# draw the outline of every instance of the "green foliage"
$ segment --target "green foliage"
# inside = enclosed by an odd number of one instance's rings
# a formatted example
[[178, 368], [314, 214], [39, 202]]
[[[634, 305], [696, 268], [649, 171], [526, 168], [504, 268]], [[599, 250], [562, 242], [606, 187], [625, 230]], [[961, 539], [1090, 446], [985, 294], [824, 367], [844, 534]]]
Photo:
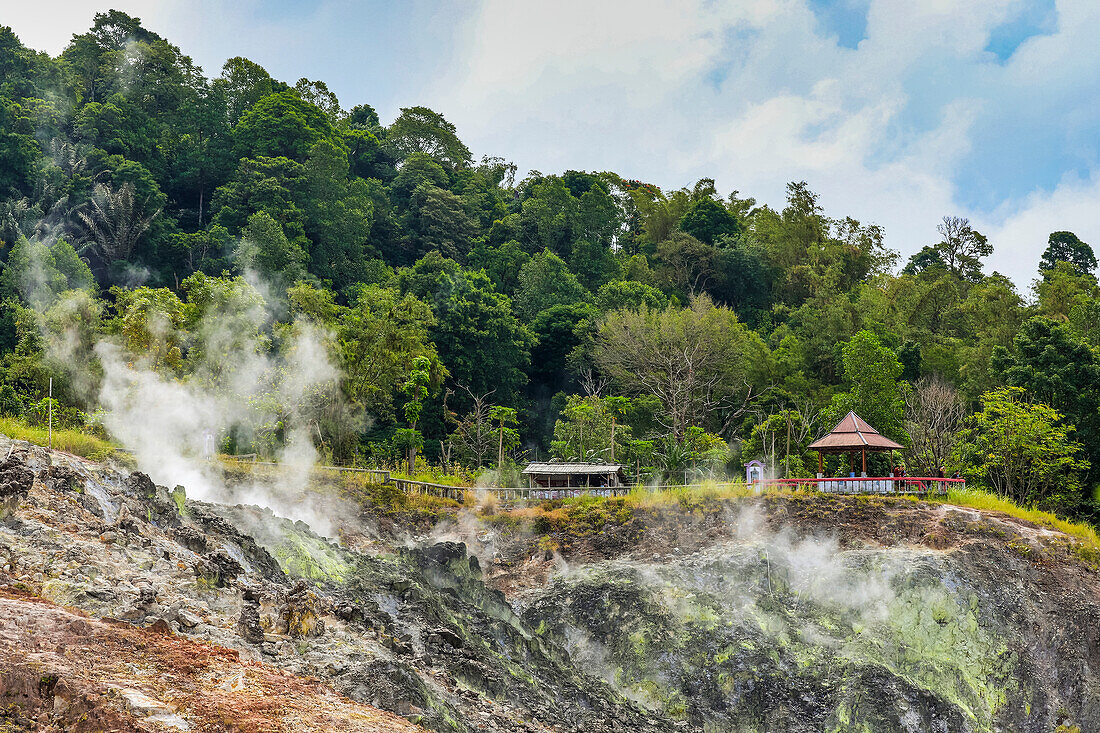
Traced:
[[1031, 397], [1052, 407], [1063, 415], [1068, 423], [1075, 427], [1077, 436], [1086, 447], [1087, 460], [1095, 466], [1100, 459], [1100, 361], [1095, 352], [1066, 325], [1042, 318], [1033, 318], [1024, 323], [1013, 341], [1012, 349], [997, 349], [992, 358], [992, 367], [1006, 384], [1025, 389]]
[[519, 317], [526, 321], [530, 321], [537, 315], [555, 305], [571, 305], [584, 299], [585, 290], [563, 260], [548, 250], [544, 250], [526, 262], [520, 270], [518, 278], [519, 284], [514, 301], [515, 311]]
[[513, 314], [510, 299], [496, 291], [488, 277], [482, 272], [462, 271], [446, 266], [436, 274], [435, 304], [436, 322], [430, 330], [430, 335], [456, 383], [480, 395], [496, 389], [497, 399], [506, 404], [514, 403], [523, 384], [533, 338], [530, 332]]
[[303, 278], [308, 257], [297, 243], [289, 242], [281, 227], [266, 211], [259, 211], [249, 217], [248, 224], [242, 232], [242, 237], [236, 252], [237, 266], [243, 271], [257, 273], [268, 282], [293, 282]]
[[699, 427], [693, 426], [686, 429], [681, 438], [671, 434], [665, 436], [657, 442], [654, 454], [654, 460], [661, 473], [664, 480], [674, 483], [682, 482], [686, 483], [708, 475], [721, 468], [723, 464], [729, 460], [729, 446], [721, 437], [707, 432]]
[[238, 156], [252, 158], [261, 157], [284, 157], [301, 162], [305, 161], [314, 144], [333, 137], [333, 128], [330, 120], [318, 107], [305, 101], [294, 91], [280, 91], [262, 97], [243, 114], [233, 131]]
[[272, 77], [263, 67], [243, 57], [233, 57], [223, 64], [221, 77], [214, 82], [225, 99], [226, 113], [229, 123], [235, 125], [247, 110], [274, 91]]
[[402, 388], [404, 394], [406, 398], [406, 402], [403, 408], [404, 415], [411, 428], [415, 429], [423, 407], [423, 402], [428, 394], [428, 388], [431, 381], [430, 371], [431, 363], [429, 359], [423, 356], [419, 356], [414, 359], [406, 381]]
[[54, 302], [61, 293], [71, 290], [95, 291], [95, 280], [87, 264], [79, 258], [71, 246], [63, 239], [59, 239], [49, 246], [40, 241], [21, 238], [14, 246], [8, 256], [7, 262], [0, 276], [0, 298], [12, 300], [22, 297], [25, 301], [37, 307], [42, 308]]
[[519, 434], [514, 428], [518, 421], [516, 409], [497, 405], [489, 408], [489, 421], [496, 423], [498, 439], [498, 460], [497, 464], [498, 470], [505, 466], [505, 454], [515, 448], [519, 443]]
[[346, 308], [335, 305], [329, 292], [305, 285], [292, 289], [291, 302], [295, 308], [326, 327], [335, 329], [345, 394], [353, 403], [379, 418], [389, 420], [396, 418], [392, 408], [407, 378], [408, 366], [422, 364], [421, 359], [427, 359], [431, 385], [438, 385], [445, 373], [429, 337], [429, 329], [435, 322], [430, 308], [411, 294], [402, 295], [394, 289], [377, 286], [364, 286], [357, 293], [352, 305]]
[[7, 417], [12, 417], [22, 414], [24, 407], [23, 401], [15, 391], [13, 387], [9, 384], [0, 385], [0, 415]]
[[899, 382], [903, 369], [894, 351], [882, 345], [877, 337], [865, 329], [854, 335], [842, 350], [843, 371], [849, 388], [847, 392], [835, 395], [829, 413], [829, 423], [836, 424], [848, 411], [854, 411], [884, 435], [903, 444], [909, 440], [903, 425], [904, 403]]
[[592, 354], [595, 365], [627, 395], [653, 395], [663, 404], [662, 421], [679, 440], [690, 426], [703, 426], [720, 433], [727, 432], [756, 394], [762, 377], [770, 361], [768, 349], [757, 335], [745, 327], [729, 309], [715, 306], [709, 298], [703, 296], [693, 300], [690, 308], [654, 310], [644, 306], [638, 310], [622, 310], [611, 313], [603, 320], [594, 338]]
[[1075, 428], [1064, 423], [1061, 414], [1045, 404], [1029, 401], [1024, 390], [1017, 387], [1005, 387], [982, 395], [982, 408], [970, 417], [957, 445], [955, 458], [968, 478], [987, 486], [996, 493], [1022, 505], [1047, 504], [1064, 511], [1075, 508], [1078, 492], [1076, 475], [1088, 469], [1088, 462], [1080, 457], [1081, 445], [1073, 439]]
[[576, 395], [570, 395], [554, 428], [554, 437], [551, 447], [554, 457], [569, 461], [603, 461], [611, 463], [625, 458], [631, 440], [630, 426], [619, 424], [625, 409], [623, 398], [602, 398], [594, 396], [583, 397]]
[[1052, 269], [1059, 263], [1064, 262], [1069, 263], [1077, 274], [1082, 275], [1090, 273], [1097, 268], [1097, 259], [1091, 247], [1079, 239], [1074, 233], [1066, 231], [1060, 231], [1049, 234], [1048, 245], [1040, 260], [1039, 267], [1040, 273]]
[[1041, 278], [1035, 281], [1033, 289], [1038, 298], [1039, 314], [1050, 319], [1062, 321], [1067, 320], [1075, 307], [1086, 305], [1097, 300], [1100, 290], [1095, 276], [1087, 272], [1079, 272], [1072, 263], [1065, 261], [1058, 261], [1050, 267], [1041, 270]]
[[621, 280], [617, 280], [605, 284], [601, 287], [596, 295], [595, 304], [597, 309], [602, 312], [626, 309], [636, 310], [644, 306], [654, 310], [663, 310], [668, 304], [668, 299], [666, 295], [656, 288], [641, 282]]
[[731, 237], [739, 234], [742, 228], [734, 216], [720, 203], [708, 197], [697, 201], [690, 206], [680, 221], [680, 227], [683, 231], [699, 240], [712, 245], [721, 237]]
[[531, 376], [553, 388], [566, 386], [570, 369], [570, 359], [583, 344], [596, 317], [594, 309], [587, 303], [553, 305], [537, 314], [530, 326], [536, 340], [531, 349], [531, 365], [529, 371]]
[[386, 143], [398, 158], [406, 158], [414, 153], [422, 153], [431, 157], [452, 169], [462, 167], [470, 163], [471, 157], [470, 151], [458, 138], [455, 127], [440, 114], [425, 107], [418, 106], [401, 109], [401, 113], [386, 132]]
[[116, 287], [112, 291], [115, 297], [115, 309], [117, 313], [117, 327], [124, 344], [134, 359], [142, 360], [150, 369], [178, 371], [183, 367], [183, 357], [185, 312], [184, 305], [177, 295], [168, 289], [143, 287], [130, 290]]

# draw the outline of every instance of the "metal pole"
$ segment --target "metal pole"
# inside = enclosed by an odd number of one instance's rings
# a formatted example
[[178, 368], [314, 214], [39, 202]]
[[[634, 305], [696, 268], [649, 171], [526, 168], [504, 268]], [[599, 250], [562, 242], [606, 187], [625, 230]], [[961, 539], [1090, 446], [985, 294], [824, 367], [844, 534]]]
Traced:
[[52, 452], [52, 376], [49, 380], [49, 393], [48, 402], [49, 420], [48, 418], [49, 432], [48, 449]]

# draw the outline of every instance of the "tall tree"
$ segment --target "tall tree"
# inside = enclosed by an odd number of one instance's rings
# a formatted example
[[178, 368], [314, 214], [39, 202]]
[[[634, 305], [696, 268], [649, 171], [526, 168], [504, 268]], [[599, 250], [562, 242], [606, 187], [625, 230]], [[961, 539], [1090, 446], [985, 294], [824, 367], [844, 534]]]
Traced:
[[1076, 441], [1073, 426], [1065, 424], [1057, 411], [1042, 403], [1030, 401], [1022, 388], [1005, 387], [982, 395], [982, 409], [971, 416], [956, 448], [956, 456], [969, 478], [984, 484], [997, 493], [1023, 505], [1041, 503], [1062, 511], [1076, 509], [1079, 499], [1079, 476], [1088, 470], [1089, 463], [1081, 457], [1081, 444]]
[[395, 440], [407, 449], [407, 470], [410, 477], [415, 475], [416, 452], [423, 442], [421, 434], [417, 430], [417, 426], [428, 392], [430, 381], [430, 361], [425, 357], [415, 357], [403, 389], [406, 399], [403, 409], [404, 415], [409, 427], [396, 431]]
[[458, 137], [455, 126], [446, 120], [443, 115], [425, 107], [415, 106], [402, 109], [399, 115], [388, 129], [386, 135], [386, 142], [400, 159], [417, 152], [426, 154], [452, 169], [464, 167], [470, 163], [472, 156], [469, 150]]
[[1091, 246], [1080, 240], [1074, 233], [1066, 231], [1058, 231], [1050, 234], [1048, 238], [1048, 245], [1040, 260], [1039, 267], [1040, 272], [1053, 269], [1058, 262], [1069, 262], [1080, 276], [1089, 273], [1097, 269], [1097, 259]]
[[1100, 465], [1100, 359], [1087, 343], [1076, 336], [1068, 325], [1037, 317], [1025, 322], [1013, 342], [1012, 350], [999, 348], [993, 353], [992, 368], [1009, 385], [1025, 389], [1035, 399], [1050, 406], [1064, 415], [1067, 422], [1075, 426], [1077, 435], [1086, 447], [1086, 456], [1093, 465]]
[[947, 268], [958, 277], [970, 281], [978, 281], [981, 276], [982, 264], [981, 260], [992, 253], [993, 248], [984, 235], [972, 228], [968, 219], [946, 215], [937, 227], [942, 239], [935, 247]]
[[644, 306], [638, 310], [617, 311], [608, 315], [599, 328], [593, 345], [592, 356], [597, 367], [625, 392], [633, 395], [652, 394], [660, 400], [664, 408], [663, 421], [668, 430], [680, 439], [691, 426], [709, 427], [725, 434], [744, 413], [763, 387], [758, 370], [766, 369], [769, 358], [766, 347], [758, 336], [745, 327], [729, 309], [716, 307], [706, 295], [694, 298], [689, 308], [656, 311]]
[[834, 422], [839, 421], [848, 411], [853, 410], [884, 435], [904, 444], [908, 439], [903, 420], [904, 408], [900, 379], [903, 369], [894, 351], [882, 344], [877, 336], [870, 331], [862, 330], [854, 335], [842, 349], [843, 373], [849, 390], [834, 396], [830, 419]]
[[239, 157], [286, 157], [300, 162], [305, 161], [314, 145], [324, 139], [333, 139], [333, 128], [331, 122], [322, 110], [304, 100], [294, 91], [283, 91], [270, 94], [260, 99], [244, 113], [233, 130]]
[[699, 200], [691, 205], [680, 221], [680, 227], [683, 231], [708, 244], [715, 244], [719, 238], [736, 236], [742, 231], [742, 227], [735, 217], [720, 203], [708, 197]]
[[586, 291], [562, 259], [548, 250], [543, 250], [525, 263], [519, 271], [518, 284], [514, 304], [517, 315], [526, 322], [530, 322], [541, 312], [555, 305], [572, 305], [584, 299]]

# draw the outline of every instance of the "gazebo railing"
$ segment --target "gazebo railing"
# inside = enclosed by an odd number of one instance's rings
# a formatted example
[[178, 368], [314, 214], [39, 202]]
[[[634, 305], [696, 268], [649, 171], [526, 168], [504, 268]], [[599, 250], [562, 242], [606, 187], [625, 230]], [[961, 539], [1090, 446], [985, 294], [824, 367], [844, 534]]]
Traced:
[[790, 488], [800, 488], [828, 493], [845, 494], [919, 494], [946, 493], [949, 487], [965, 488], [965, 478], [915, 477], [904, 477], [837, 477], [794, 479], [768, 479], [758, 483], [763, 485]]

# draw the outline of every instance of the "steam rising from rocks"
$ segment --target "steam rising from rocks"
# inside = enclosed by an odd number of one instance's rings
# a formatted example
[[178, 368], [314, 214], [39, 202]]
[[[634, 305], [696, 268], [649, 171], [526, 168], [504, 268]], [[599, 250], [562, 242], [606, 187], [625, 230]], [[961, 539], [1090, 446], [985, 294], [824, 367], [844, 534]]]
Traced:
[[[339, 371], [328, 356], [328, 333], [304, 321], [272, 329], [272, 310], [255, 285], [206, 310], [188, 337], [187, 376], [178, 377], [149, 355], [130, 353], [119, 340], [100, 338], [81, 359], [78, 319], [64, 319], [65, 312], [75, 312], [80, 294], [69, 293], [49, 311], [63, 322], [43, 331], [49, 359], [67, 369], [74, 385], [89, 391], [83, 397], [99, 407], [99, 417], [109, 433], [133, 454], [138, 468], [159, 484], [184, 486], [189, 497], [207, 501], [259, 504], [289, 518], [305, 520], [317, 533], [332, 536], [331, 521], [311, 503], [302, 503], [310, 474], [319, 457], [312, 438], [319, 433], [317, 420], [323, 404], [336, 398]], [[230, 436], [239, 446], [258, 445], [280, 464], [273, 484], [228, 485], [215, 457], [224, 440]], [[172, 336], [174, 326], [166, 319], [154, 316], [147, 323], [155, 340]], [[277, 349], [267, 348], [271, 339], [277, 339]]]

